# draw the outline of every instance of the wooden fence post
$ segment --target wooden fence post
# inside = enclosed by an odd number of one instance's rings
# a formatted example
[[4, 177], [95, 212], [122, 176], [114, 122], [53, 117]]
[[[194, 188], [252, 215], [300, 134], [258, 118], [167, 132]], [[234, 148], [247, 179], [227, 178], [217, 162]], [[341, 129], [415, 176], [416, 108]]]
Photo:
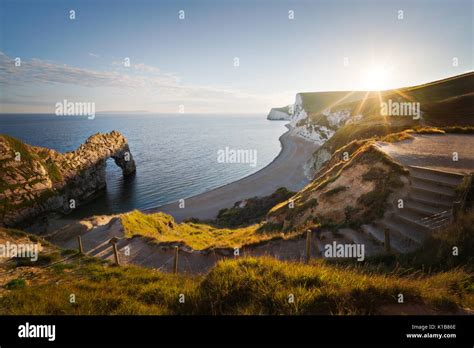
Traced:
[[175, 246], [174, 260], [173, 269], [174, 274], [177, 274], [178, 272], [178, 259], [179, 247], [177, 246]]
[[117, 247], [116, 242], [114, 242], [112, 243], [114, 255], [115, 261], [115, 263], [116, 265], [120, 265], [120, 263]]
[[77, 237], [79, 249], [79, 253], [82, 254], [84, 254], [83, 246], [81, 237], [79, 234]]
[[308, 229], [307, 231], [306, 238], [306, 263], [309, 263], [311, 256], [311, 230]]

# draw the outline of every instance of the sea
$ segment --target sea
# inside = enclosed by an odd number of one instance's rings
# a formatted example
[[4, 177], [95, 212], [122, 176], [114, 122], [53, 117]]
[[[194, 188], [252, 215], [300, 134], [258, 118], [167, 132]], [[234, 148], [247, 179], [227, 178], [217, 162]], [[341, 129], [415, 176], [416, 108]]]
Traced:
[[[138, 209], [148, 209], [190, 197], [213, 189], [240, 179], [265, 167], [277, 156], [281, 149], [279, 138], [286, 130], [285, 122], [267, 120], [265, 114], [244, 115], [210, 114], [118, 114], [96, 114], [94, 120], [84, 116], [61, 116], [41, 114], [0, 114], [0, 133], [7, 134], [32, 145], [50, 148], [62, 152], [73, 151], [90, 136], [98, 132], [102, 133], [118, 130], [126, 137], [137, 167], [137, 173], [133, 177], [124, 178], [120, 169], [111, 158], [107, 162], [107, 189], [90, 203], [77, 208], [73, 215], [78, 218], [98, 214], [118, 213]], [[219, 160], [219, 153], [232, 151], [246, 150], [256, 154], [256, 161], [249, 163], [235, 163]]]

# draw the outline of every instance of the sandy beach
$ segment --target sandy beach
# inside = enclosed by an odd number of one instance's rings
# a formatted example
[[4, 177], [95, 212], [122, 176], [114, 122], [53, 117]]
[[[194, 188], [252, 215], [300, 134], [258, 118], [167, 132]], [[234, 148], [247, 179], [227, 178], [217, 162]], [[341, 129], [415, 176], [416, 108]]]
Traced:
[[187, 218], [193, 217], [201, 219], [212, 219], [216, 217], [220, 209], [232, 207], [235, 202], [258, 196], [258, 197], [269, 195], [280, 187], [285, 187], [290, 190], [296, 191], [301, 189], [309, 182], [309, 178], [305, 177], [303, 167], [313, 153], [318, 147], [318, 145], [298, 137], [291, 136], [289, 131], [280, 136], [280, 140], [282, 148], [278, 156], [267, 166], [259, 171], [239, 180], [207, 192], [185, 199], [185, 208], [180, 208], [177, 202], [146, 210], [148, 213], [161, 211], [171, 215], [179, 222]]

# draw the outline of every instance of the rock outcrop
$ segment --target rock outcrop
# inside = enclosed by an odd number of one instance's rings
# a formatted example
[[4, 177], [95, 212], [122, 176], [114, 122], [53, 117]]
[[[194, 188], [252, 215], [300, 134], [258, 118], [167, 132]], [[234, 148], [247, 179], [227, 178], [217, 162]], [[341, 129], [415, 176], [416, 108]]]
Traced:
[[36, 218], [49, 212], [67, 213], [94, 197], [100, 190], [106, 187], [106, 162], [108, 158], [113, 158], [118, 166], [122, 168], [124, 177], [133, 174], [136, 170], [135, 164], [126, 139], [119, 131], [113, 131], [107, 134], [98, 133], [88, 138], [85, 143], [74, 151], [62, 154], [56, 151], [45, 148], [32, 146], [25, 144], [19, 140], [6, 135], [0, 135], [0, 225], [7, 226], [15, 226], [30, 223]]

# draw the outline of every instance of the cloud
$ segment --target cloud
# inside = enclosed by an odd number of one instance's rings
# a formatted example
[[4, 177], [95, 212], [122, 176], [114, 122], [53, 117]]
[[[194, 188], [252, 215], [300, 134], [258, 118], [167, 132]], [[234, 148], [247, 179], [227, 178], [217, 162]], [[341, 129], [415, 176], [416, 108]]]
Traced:
[[[271, 106], [271, 100], [275, 97], [243, 92], [239, 90], [217, 86], [204, 86], [184, 84], [178, 74], [162, 72], [159, 68], [141, 63], [131, 64], [128, 68], [123, 66], [123, 62], [113, 61], [109, 70], [93, 70], [34, 58], [22, 61], [19, 67], [15, 66], [14, 59], [0, 52], [0, 85], [6, 85], [8, 90], [14, 91], [23, 87], [36, 88], [39, 100], [43, 85], [54, 86], [60, 86], [60, 92], [66, 89], [61, 85], [68, 85], [77, 90], [77, 86], [88, 88], [111, 88], [125, 92], [116, 94], [125, 97], [143, 100], [153, 104], [163, 104], [184, 103], [188, 105], [194, 103], [202, 105], [214, 103], [222, 105], [240, 103], [257, 104]], [[107, 90], [107, 95], [113, 95], [113, 91]]]
[[134, 79], [130, 76], [113, 71], [100, 71], [75, 67], [64, 64], [59, 64], [34, 58], [30, 60], [23, 60], [20, 67], [15, 66], [13, 59], [0, 52], [0, 70], [2, 73], [0, 76], [0, 83], [11, 85], [19, 85], [35, 83], [54, 84], [58, 83], [63, 84], [78, 85], [86, 87], [95, 87], [138, 88], [143, 87], [144, 80]]
[[89, 52], [88, 55], [91, 57], [98, 58], [102, 57], [98, 54], [94, 54], [96, 53]]

